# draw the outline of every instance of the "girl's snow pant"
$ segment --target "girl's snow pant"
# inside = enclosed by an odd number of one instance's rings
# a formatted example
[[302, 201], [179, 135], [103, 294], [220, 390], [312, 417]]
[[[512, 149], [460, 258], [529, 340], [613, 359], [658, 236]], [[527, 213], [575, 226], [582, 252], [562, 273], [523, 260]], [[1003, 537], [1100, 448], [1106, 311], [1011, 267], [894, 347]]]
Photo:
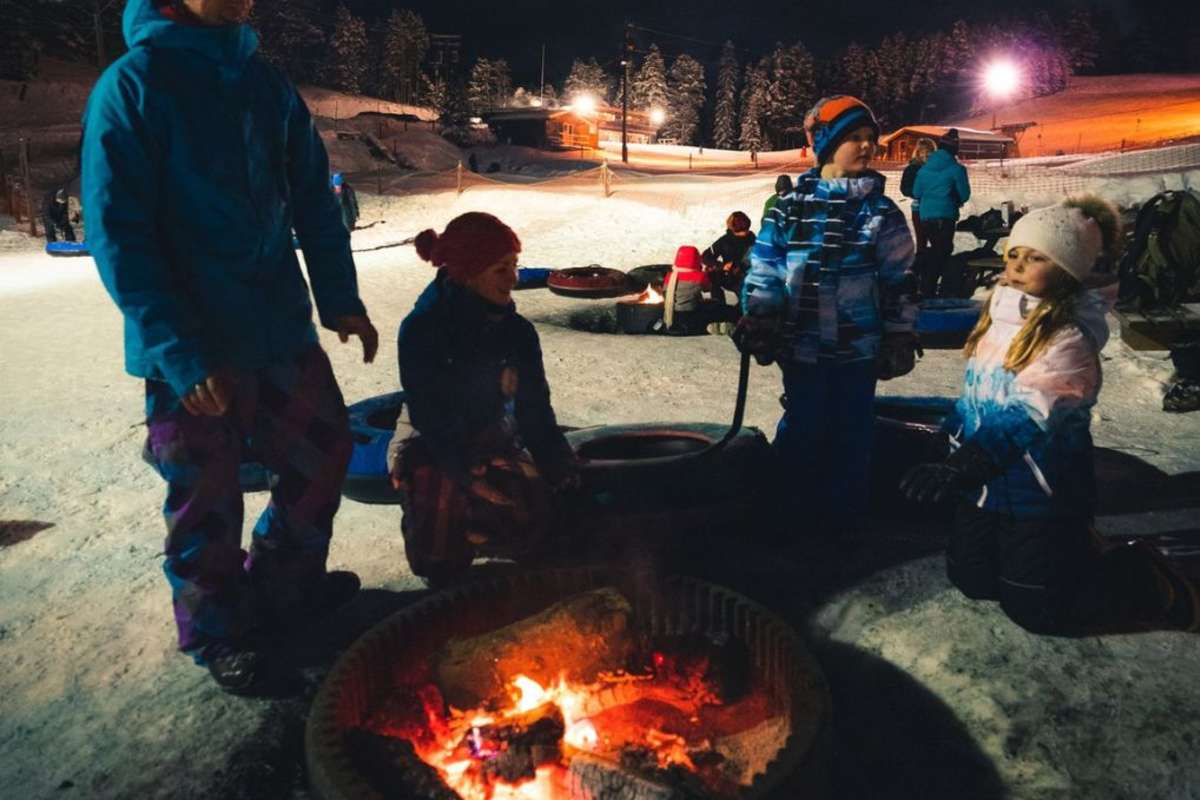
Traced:
[[1107, 630], [1127, 629], [1132, 623], [1151, 621], [1163, 615], [1151, 560], [1142, 548], [1127, 544], [1104, 550], [1086, 517], [1019, 519], [1000, 513], [981, 510], [972, 504], [963, 504], [958, 511], [946, 557], [948, 578], [966, 595], [974, 599], [998, 600], [1005, 613], [1022, 628], [1037, 634], [1079, 635]]
[[782, 366], [785, 395], [785, 413], [778, 424], [774, 445], [779, 455], [783, 472], [778, 490], [792, 520], [807, 519], [818, 525], [838, 527], [852, 526], [865, 513], [869, 497], [869, 468], [874, 422], [873, 402], [876, 385], [876, 367], [873, 359], [846, 363], [820, 361], [816, 364], [789, 364]]
[[[297, 615], [324, 576], [333, 519], [340, 502], [340, 491], [352, 449], [347, 410], [326, 354], [318, 345], [283, 363], [238, 376], [235, 396], [229, 413], [221, 417], [192, 416], [165, 382], [146, 381], [150, 449], [169, 486], [164, 511], [167, 527], [164, 570], [172, 589], [180, 650], [195, 651], [212, 641], [239, 637], [262, 625]], [[242, 550], [243, 502], [238, 476], [242, 461], [259, 461], [276, 476], [269, 504], [255, 525], [249, 554]]]

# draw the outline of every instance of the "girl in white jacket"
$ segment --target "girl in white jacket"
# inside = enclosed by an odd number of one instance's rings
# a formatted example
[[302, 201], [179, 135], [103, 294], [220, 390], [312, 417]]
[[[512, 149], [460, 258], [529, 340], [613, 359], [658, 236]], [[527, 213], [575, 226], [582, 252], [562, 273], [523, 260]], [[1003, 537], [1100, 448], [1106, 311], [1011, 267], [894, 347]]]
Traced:
[[961, 502], [947, 556], [948, 576], [967, 596], [998, 601], [1011, 619], [1034, 633], [1069, 634], [1134, 624], [1200, 630], [1200, 595], [1195, 582], [1176, 572], [1148, 546], [1132, 545], [1102, 551], [1091, 530], [1096, 496], [1090, 416], [1101, 387], [1100, 351], [1109, 337], [1105, 314], [1116, 298], [1111, 276], [1094, 271], [1098, 261], [1113, 262], [1121, 239], [1118, 213], [1107, 202], [1090, 195], [1031, 212], [1016, 223], [1008, 241], [1005, 273], [967, 342], [964, 387], [950, 426], [955, 449], [946, 462], [916, 466], [904, 479], [901, 489], [913, 500], [935, 502], [956, 498]]

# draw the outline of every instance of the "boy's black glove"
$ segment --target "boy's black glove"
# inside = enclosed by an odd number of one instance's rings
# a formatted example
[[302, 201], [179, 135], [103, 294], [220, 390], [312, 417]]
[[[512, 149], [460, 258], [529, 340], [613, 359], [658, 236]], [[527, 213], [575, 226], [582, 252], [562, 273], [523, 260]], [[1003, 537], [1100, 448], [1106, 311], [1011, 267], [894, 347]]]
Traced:
[[773, 362], [778, 342], [779, 323], [775, 318], [746, 315], [739, 320], [732, 333], [731, 337], [740, 352], [753, 355], [759, 364], [765, 366]]
[[876, 369], [878, 380], [888, 380], [908, 374], [914, 369], [917, 358], [924, 356], [918, 335], [911, 332], [886, 334], [882, 338], [876, 360]]
[[910, 469], [900, 483], [900, 490], [908, 500], [919, 503], [941, 503], [969, 490], [980, 487], [1001, 472], [986, 451], [975, 443], [968, 441], [942, 462], [921, 464]]

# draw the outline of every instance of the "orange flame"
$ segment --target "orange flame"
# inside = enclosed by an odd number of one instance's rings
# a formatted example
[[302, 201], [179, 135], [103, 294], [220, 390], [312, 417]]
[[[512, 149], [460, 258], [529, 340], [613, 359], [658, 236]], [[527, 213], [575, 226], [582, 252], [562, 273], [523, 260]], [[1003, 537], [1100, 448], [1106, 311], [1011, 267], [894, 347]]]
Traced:
[[661, 304], [665, 302], [664, 296], [653, 288], [653, 286], [647, 286], [646, 290], [639, 295], [636, 302], [640, 304]]

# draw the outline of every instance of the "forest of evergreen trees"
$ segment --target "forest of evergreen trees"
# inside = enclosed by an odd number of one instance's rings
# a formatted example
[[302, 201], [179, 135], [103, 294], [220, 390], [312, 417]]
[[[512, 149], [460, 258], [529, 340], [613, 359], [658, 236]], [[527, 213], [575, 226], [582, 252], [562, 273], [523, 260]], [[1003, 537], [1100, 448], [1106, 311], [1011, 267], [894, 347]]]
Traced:
[[[1057, 16], [1045, 11], [1005, 26], [958, 21], [946, 30], [916, 34], [895, 33], [876, 43], [849, 42], [831, 55], [818, 58], [800, 41], [780, 42], [768, 53], [751, 53], [730, 42], [711, 47], [695, 42], [682, 49], [675, 43], [664, 49], [653, 41], [639, 42], [629, 88], [632, 108], [661, 108], [668, 117], [661, 136], [680, 143], [760, 150], [797, 146], [804, 112], [823, 94], [848, 91], [868, 101], [886, 128], [946, 117], [969, 109], [980, 100], [977, 71], [991, 54], [1004, 53], [1022, 68], [1027, 95], [1042, 96], [1062, 90], [1071, 74], [1164, 71], [1200, 71], [1200, 24], [1192, 22], [1188, 31], [1167, 31], [1165, 22], [1148, 16], [1139, 27], [1122, 35], [1103, 6], [1081, 3]], [[618, 58], [577, 58], [559, 85], [516, 86], [505, 58], [479, 57], [471, 63], [431, 65], [431, 33], [418, 13], [398, 7], [381, 19], [362, 20], [336, 0], [256, 0], [253, 22], [260, 33], [262, 56], [288, 73], [293, 80], [402, 102], [432, 105], [451, 121], [499, 107], [565, 101], [582, 92], [616, 105], [622, 102]], [[0, 15], [5, 22], [0, 58], [0, 78], [23, 79], [35, 77], [42, 54], [76, 61], [110, 61], [121, 53], [120, 0], [0, 0]]]

